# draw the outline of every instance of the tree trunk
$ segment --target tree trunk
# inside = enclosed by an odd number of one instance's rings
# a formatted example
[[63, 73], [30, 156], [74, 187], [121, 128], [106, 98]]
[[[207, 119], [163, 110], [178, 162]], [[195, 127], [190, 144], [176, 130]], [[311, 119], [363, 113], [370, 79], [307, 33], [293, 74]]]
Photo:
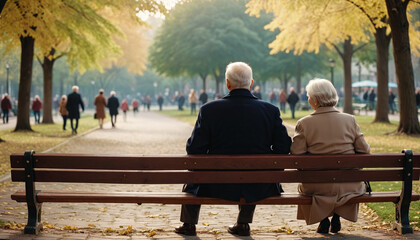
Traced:
[[31, 85], [32, 71], [34, 51], [34, 44], [35, 40], [30, 35], [25, 37], [20, 37], [21, 45], [21, 57], [20, 76], [19, 87], [18, 100], [18, 104], [17, 123], [14, 131], [28, 130], [32, 131], [30, 123], [30, 117], [29, 113], [30, 109], [30, 95]]
[[382, 122], [389, 123], [388, 110], [389, 112], [388, 95], [388, 81], [389, 83], [388, 67], [389, 43], [390, 45], [391, 36], [387, 36], [386, 31], [386, 27], [376, 29], [375, 38], [377, 57], [377, 81], [378, 85], [377, 90], [377, 98], [376, 113], [374, 122]]
[[42, 123], [53, 123], [52, 108], [52, 99], [53, 77], [53, 66], [55, 59], [50, 60], [48, 57], [44, 57], [44, 60], [42, 66], [43, 70], [44, 84], [44, 89], [43, 110], [43, 118]]
[[351, 63], [353, 52], [353, 46], [350, 39], [345, 40], [345, 41], [343, 45], [344, 49], [343, 53], [341, 56], [343, 61], [344, 73], [344, 107], [343, 111], [344, 113], [353, 114], [352, 101], [352, 86]]
[[411, 59], [411, 54], [408, 29], [409, 23], [407, 19], [407, 5], [409, 1], [402, 2], [401, 0], [386, 0], [387, 9], [389, 17], [393, 46], [393, 52], [397, 78], [398, 90], [398, 95], [400, 111], [400, 121], [397, 132], [408, 134], [420, 134], [420, 128], [415, 99], [414, 77]]
[[288, 80], [289, 80], [287, 76], [287, 75], [286, 71], [283, 75], [284, 75], [283, 78], [283, 88], [287, 95], [288, 91]]
[[206, 90], [206, 84], [207, 74], [199, 74], [202, 79], [202, 88], [205, 92]]
[[301, 90], [301, 71], [302, 73], [301, 64], [300, 58], [298, 55], [296, 66], [296, 76], [297, 88], [296, 93], [298, 93], [299, 94]]

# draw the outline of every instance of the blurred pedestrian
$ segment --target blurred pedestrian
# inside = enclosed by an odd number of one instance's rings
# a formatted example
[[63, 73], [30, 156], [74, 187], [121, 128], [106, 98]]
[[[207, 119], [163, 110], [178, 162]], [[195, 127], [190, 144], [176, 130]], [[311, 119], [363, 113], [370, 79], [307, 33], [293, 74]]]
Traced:
[[369, 97], [369, 88], [365, 88], [365, 91], [364, 91], [362, 99], [363, 99], [364, 103], [368, 103]]
[[36, 125], [40, 123], [40, 118], [42, 106], [42, 103], [39, 96], [37, 95], [36, 94], [32, 103], [32, 109], [34, 116]]
[[110, 97], [108, 99], [107, 106], [109, 109], [109, 111], [111, 118], [112, 127], [115, 128], [116, 123], [117, 119], [119, 104], [120, 106], [118, 98], [114, 95], [116, 95], [115, 91], [111, 91], [110, 93]]
[[123, 112], [123, 116], [125, 122], [126, 120], [127, 111], [129, 110], [129, 108], [128, 103], [126, 99], [123, 99], [121, 103], [121, 109]]
[[98, 118], [100, 128], [102, 129], [103, 127], [103, 121], [106, 116], [105, 110], [106, 104], [107, 106], [106, 100], [103, 94], [105, 90], [101, 89], [100, 88], [99, 93], [95, 98], [94, 100], [95, 110], [95, 115], [97, 120]]
[[292, 119], [295, 119], [295, 108], [296, 104], [299, 100], [299, 96], [295, 93], [293, 86], [290, 90], [289, 97], [288, 95], [287, 101], [289, 104], [292, 116]]
[[373, 87], [370, 90], [369, 95], [368, 97], [370, 110], [375, 110], [376, 108], [375, 104], [376, 102], [375, 103], [376, 98], [376, 94]]
[[4, 124], [8, 123], [9, 119], [9, 112], [12, 108], [12, 105], [9, 97], [7, 93], [5, 93], [1, 101], [1, 109], [3, 114], [2, 118], [3, 120], [3, 124]]
[[137, 99], [133, 99], [132, 102], [133, 111], [133, 115], [137, 114], [135, 113], [139, 111], [138, 109], [139, 107], [139, 101]]
[[185, 101], [185, 97], [183, 93], [180, 93], [179, 97], [177, 98], [178, 104], [178, 110], [182, 110], [180, 111], [184, 110], [183, 107]]
[[419, 109], [420, 107], [420, 88], [417, 88], [416, 91], [416, 96], [415, 94], [416, 98], [416, 104]]
[[391, 114], [394, 114], [395, 108], [395, 100], [396, 96], [393, 93], [391, 87], [389, 90], [388, 104], [389, 102], [389, 109], [391, 112]]
[[279, 92], [279, 96], [280, 110], [284, 113], [286, 113], [286, 109], [287, 95], [284, 89], [281, 89], [280, 94]]
[[67, 96], [65, 95], [63, 95], [59, 103], [58, 111], [62, 117], [63, 121], [63, 131], [67, 130], [66, 129], [66, 124], [68, 116], [68, 110], [66, 108], [67, 100]]
[[272, 90], [269, 95], [269, 99], [270, 103], [273, 103], [271, 104], [276, 105], [277, 96], [275, 90]]
[[188, 100], [190, 104], [191, 110], [191, 115], [196, 114], [196, 109], [197, 97], [196, 93], [194, 89], [191, 89], [190, 92]]
[[199, 97], [199, 100], [203, 106], [205, 103], [207, 103], [208, 99], [208, 96], [204, 89], [202, 89]]
[[157, 102], [159, 106], [159, 111], [162, 111], [163, 101], [164, 103], [164, 98], [161, 96], [163, 95], [159, 95], [157, 99]]
[[150, 111], [151, 102], [151, 98], [150, 95], [147, 95], [145, 99], [146, 107], [147, 107], [147, 111]]
[[[75, 85], [75, 86], [71, 87], [73, 92], [68, 95], [67, 98], [67, 102], [66, 107], [69, 113], [68, 116], [69, 120], [70, 118], [70, 123], [72, 130], [72, 134], [77, 134], [78, 125], [80, 116], [79, 108], [79, 104], [82, 109], [83, 112], [84, 110], [84, 104], [81, 95], [77, 92], [79, 91], [79, 87]], [[73, 124], [73, 120], [75, 120], [75, 124]]]

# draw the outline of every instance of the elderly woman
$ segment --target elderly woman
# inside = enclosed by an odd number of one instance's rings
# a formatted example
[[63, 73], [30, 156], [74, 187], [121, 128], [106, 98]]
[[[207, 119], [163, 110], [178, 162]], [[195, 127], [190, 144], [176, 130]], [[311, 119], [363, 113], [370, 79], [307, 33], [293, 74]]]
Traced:
[[[335, 108], [338, 98], [336, 90], [329, 80], [319, 79], [315, 79], [310, 81], [306, 87], [309, 105], [315, 110], [312, 114], [301, 119], [297, 122], [291, 150], [291, 154], [343, 154], [370, 153], [370, 148], [363, 136], [354, 116], [340, 112]], [[336, 233], [341, 230], [340, 216], [353, 222], [357, 221], [358, 209], [358, 204], [345, 204], [348, 200], [354, 197], [361, 195], [366, 192], [364, 182], [353, 182], [349, 183], [301, 183], [298, 188], [299, 192], [303, 194], [312, 196], [312, 205], [299, 205], [297, 219], [304, 219], [308, 225], [320, 222], [317, 231], [319, 233], [328, 233], [330, 226], [329, 216], [333, 216], [331, 220], [331, 232]]]
[[96, 117], [98, 120], [100, 129], [104, 128], [103, 127], [103, 121], [106, 116], [105, 110], [106, 104], [107, 106], [106, 99], [103, 94], [104, 94], [104, 90], [100, 88], [99, 93], [95, 98], [94, 101]]

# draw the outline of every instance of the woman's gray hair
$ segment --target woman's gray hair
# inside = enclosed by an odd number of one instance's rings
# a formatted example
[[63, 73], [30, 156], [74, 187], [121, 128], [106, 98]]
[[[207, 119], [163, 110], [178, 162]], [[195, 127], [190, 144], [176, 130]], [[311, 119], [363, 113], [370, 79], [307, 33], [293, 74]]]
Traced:
[[331, 82], [325, 79], [322, 79], [316, 78], [314, 79], [309, 81], [309, 82], [306, 87], [307, 94], [312, 98], [317, 100], [320, 107], [334, 106], [337, 104], [338, 100], [338, 96], [337, 92], [335, 88]]
[[233, 89], [240, 88], [249, 88], [251, 84], [251, 82], [253, 78], [252, 73], [252, 68], [247, 64], [243, 62], [234, 62], [227, 65], [226, 69], [225, 76], [229, 81]]

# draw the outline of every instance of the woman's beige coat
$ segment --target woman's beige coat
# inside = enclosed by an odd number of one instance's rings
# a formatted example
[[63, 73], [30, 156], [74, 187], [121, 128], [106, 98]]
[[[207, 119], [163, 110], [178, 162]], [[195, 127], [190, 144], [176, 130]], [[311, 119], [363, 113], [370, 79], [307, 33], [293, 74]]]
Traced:
[[[295, 132], [291, 149], [291, 154], [343, 154], [366, 153], [370, 153], [370, 148], [364, 139], [363, 135], [353, 115], [341, 113], [334, 107], [319, 107], [315, 112], [299, 120], [296, 125]], [[356, 182], [352, 183], [333, 183], [311, 184], [303, 183], [299, 185], [298, 189], [300, 193], [313, 196], [312, 201], [312, 205], [298, 205], [298, 211], [297, 218], [306, 220], [307, 224], [313, 224], [319, 222], [326, 217], [331, 216], [335, 213], [348, 220], [353, 221], [357, 221], [358, 209], [358, 204], [344, 205], [348, 200], [354, 197], [362, 195], [365, 191], [365, 185], [361, 182]]]
[[96, 112], [98, 120], [99, 119], [104, 119], [106, 116], [105, 109], [106, 105], [106, 101], [105, 97], [101, 94], [100, 94], [96, 96], [94, 100], [94, 104], [96, 108]]

